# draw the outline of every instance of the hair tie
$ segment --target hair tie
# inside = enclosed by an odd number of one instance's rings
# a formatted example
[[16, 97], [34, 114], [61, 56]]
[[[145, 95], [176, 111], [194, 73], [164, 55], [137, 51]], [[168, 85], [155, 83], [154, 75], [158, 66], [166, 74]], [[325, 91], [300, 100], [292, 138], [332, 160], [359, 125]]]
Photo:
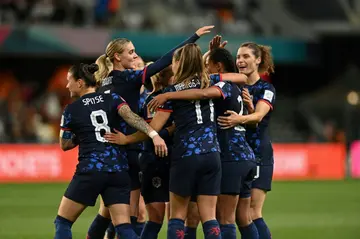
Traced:
[[105, 52], [105, 57], [108, 58], [109, 57]]

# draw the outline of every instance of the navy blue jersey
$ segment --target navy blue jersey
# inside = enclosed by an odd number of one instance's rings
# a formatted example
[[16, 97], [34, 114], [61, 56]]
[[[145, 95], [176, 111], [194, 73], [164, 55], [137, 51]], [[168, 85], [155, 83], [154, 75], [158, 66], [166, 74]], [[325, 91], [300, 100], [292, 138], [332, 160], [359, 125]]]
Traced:
[[138, 106], [141, 113], [142, 111], [142, 109], [144, 105], [146, 99], [149, 95], [149, 91], [150, 92], [148, 89], [144, 88], [143, 92], [140, 95]]
[[[115, 70], [110, 73], [108, 77], [103, 80], [102, 85], [99, 89], [99, 92], [106, 93], [115, 93], [122, 96], [126, 101], [129, 105], [132, 111], [138, 114], [139, 112], [140, 89], [143, 84], [151, 84], [151, 79], [149, 78], [167, 67], [171, 64], [172, 60], [173, 53], [179, 48], [189, 43], [194, 43], [200, 37], [195, 34], [171, 50], [158, 60], [146, 67], [142, 70], [127, 70], [121, 71]], [[126, 135], [128, 135], [136, 132], [137, 130], [129, 126], [128, 126], [125, 132]], [[140, 144], [129, 145], [128, 148], [139, 149], [141, 148]]]
[[[156, 96], [162, 93], [162, 90], [155, 92], [150, 95], [147, 96], [144, 103], [140, 114], [144, 119], [146, 122], [150, 123], [152, 120], [154, 116], [155, 112], [151, 112], [147, 106], [150, 101]], [[161, 131], [159, 132], [160, 136], [164, 139], [169, 150], [170, 150], [173, 144], [173, 140], [171, 136], [170, 136], [168, 132], [167, 133], [164, 131], [168, 131], [164, 128], [171, 126], [173, 121], [173, 119], [171, 115]], [[144, 142], [144, 150], [148, 152], [154, 152], [154, 146], [152, 140], [148, 140]], [[167, 108], [165, 105], [162, 109], [163, 110], [172, 110]]]
[[258, 125], [259, 126], [255, 128], [251, 127], [247, 127], [246, 136], [247, 140], [254, 151], [256, 157], [261, 160], [261, 164], [266, 165], [273, 164], [273, 150], [270, 138], [268, 131], [268, 127], [272, 111], [275, 101], [276, 96], [276, 92], [274, 86], [270, 83], [260, 79], [253, 85], [247, 85], [246, 88], [248, 88], [250, 94], [253, 100], [254, 107], [260, 101], [267, 103], [271, 109]]
[[123, 119], [118, 114], [118, 109], [126, 103], [121, 97], [115, 94], [109, 94], [91, 93], [83, 96], [72, 103], [66, 106], [61, 119], [61, 129], [65, 131], [70, 131], [75, 134], [79, 141], [79, 151], [78, 158], [79, 162], [76, 171], [79, 172], [100, 171], [109, 172], [119, 172], [123, 170], [127, 170], [128, 166], [126, 152], [123, 147], [107, 143], [103, 136], [104, 136], [105, 132], [110, 132], [112, 128], [116, 128]]
[[[212, 152], [219, 152], [220, 150], [216, 134], [215, 114], [214, 109], [214, 105], [212, 100], [198, 100], [194, 101], [182, 100], [167, 101], [162, 107], [157, 110], [164, 110], [172, 113], [172, 114], [176, 127], [174, 135], [174, 141], [173, 154], [179, 157], [183, 157], [209, 153]], [[192, 79], [187, 86], [183, 82], [172, 86], [168, 86], [164, 91], [164, 93], [184, 90], [189, 89], [199, 89], [201, 84], [200, 79]]]
[[[254, 153], [252, 149], [246, 141], [245, 128], [241, 125], [228, 129], [221, 129], [218, 124], [217, 130], [217, 134], [220, 146], [221, 152], [221, 157], [222, 161], [228, 161], [251, 160], [255, 161], [255, 157]], [[217, 99], [214, 101], [216, 117], [221, 116], [225, 116], [224, 111], [230, 110], [236, 112], [240, 115], [244, 115], [244, 107], [241, 95], [241, 91], [237, 85], [233, 83], [229, 82], [224, 82], [222, 81], [212, 85], [212, 87], [217, 87], [220, 91], [222, 95], [222, 99]], [[215, 83], [213, 77], [211, 83]]]

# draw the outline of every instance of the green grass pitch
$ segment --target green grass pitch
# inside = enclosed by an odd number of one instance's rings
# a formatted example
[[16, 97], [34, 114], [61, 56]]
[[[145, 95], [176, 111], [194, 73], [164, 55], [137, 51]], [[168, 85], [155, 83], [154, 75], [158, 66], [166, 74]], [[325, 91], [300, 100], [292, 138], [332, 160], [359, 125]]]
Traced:
[[[269, 193], [264, 212], [264, 216], [271, 230], [274, 239], [360, 239], [360, 181], [354, 180], [347, 181], [305, 182], [274, 182], [273, 191]], [[58, 205], [67, 184], [0, 184], [0, 239], [48, 239], [54, 237], [54, 228], [53, 221], [56, 215]], [[73, 239], [84, 239], [89, 226], [97, 212], [98, 206], [87, 209], [73, 226]], [[166, 224], [162, 230], [159, 238], [166, 238]], [[203, 238], [200, 226], [197, 238]]]

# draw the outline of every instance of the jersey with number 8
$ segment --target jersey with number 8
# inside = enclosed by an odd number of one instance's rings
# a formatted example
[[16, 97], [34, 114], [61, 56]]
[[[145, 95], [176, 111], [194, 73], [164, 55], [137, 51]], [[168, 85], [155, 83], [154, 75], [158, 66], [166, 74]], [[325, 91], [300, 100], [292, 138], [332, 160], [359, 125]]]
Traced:
[[61, 122], [61, 129], [70, 131], [77, 136], [79, 143], [79, 163], [76, 170], [80, 172], [96, 171], [117, 172], [128, 168], [126, 153], [123, 147], [121, 147], [107, 143], [104, 137], [105, 132], [109, 132], [114, 128], [122, 131], [121, 127], [119, 127], [124, 120], [118, 115], [118, 109], [126, 103], [121, 97], [115, 94], [107, 94], [91, 93], [83, 96], [67, 106], [64, 111]]

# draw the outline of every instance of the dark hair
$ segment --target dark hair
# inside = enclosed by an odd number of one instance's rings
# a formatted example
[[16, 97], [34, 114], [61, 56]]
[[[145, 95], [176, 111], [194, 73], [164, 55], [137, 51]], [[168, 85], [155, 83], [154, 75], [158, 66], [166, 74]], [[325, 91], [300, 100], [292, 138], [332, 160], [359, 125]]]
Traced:
[[90, 64], [91, 65], [81, 63], [80, 65], [74, 65], [70, 67], [69, 71], [75, 79], [76, 80], [82, 79], [87, 87], [95, 87], [97, 84], [97, 82], [94, 75], [95, 72], [98, 71], [99, 67], [98, 65], [94, 63]]
[[209, 53], [208, 60], [214, 63], [222, 63], [226, 72], [236, 72], [236, 69], [234, 59], [232, 55], [229, 51], [224, 48], [215, 48]]
[[250, 48], [255, 56], [256, 57], [260, 57], [261, 59], [261, 63], [259, 64], [258, 71], [260, 73], [264, 73], [268, 75], [275, 72], [274, 70], [274, 66], [273, 59], [271, 53], [271, 49], [273, 49], [269, 46], [260, 45], [253, 42], [245, 42], [247, 43], [243, 43], [240, 47], [245, 47]]

